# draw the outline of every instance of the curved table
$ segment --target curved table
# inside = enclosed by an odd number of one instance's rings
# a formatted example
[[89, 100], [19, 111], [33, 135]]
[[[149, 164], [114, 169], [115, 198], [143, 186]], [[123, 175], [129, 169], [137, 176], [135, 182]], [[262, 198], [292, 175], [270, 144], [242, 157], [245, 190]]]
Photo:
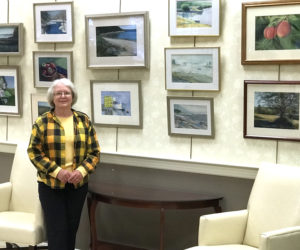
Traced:
[[[221, 212], [219, 201], [224, 197], [207, 195], [199, 193], [195, 193], [173, 190], [169, 190], [157, 188], [152, 188], [136, 186], [123, 185], [114, 183], [94, 182], [90, 182], [89, 185], [88, 208], [90, 222], [91, 236], [91, 249], [93, 250], [106, 249], [122, 249], [121, 246], [114, 248], [111, 243], [111, 248], [107, 245], [110, 245], [97, 240], [96, 221], [96, 216], [95, 214], [98, 201], [110, 204], [137, 208], [160, 209], [160, 250], [164, 250], [164, 233], [165, 213], [165, 209], [191, 209], [213, 207], [216, 212]], [[123, 249], [133, 249], [132, 247], [128, 248], [124, 247]]]

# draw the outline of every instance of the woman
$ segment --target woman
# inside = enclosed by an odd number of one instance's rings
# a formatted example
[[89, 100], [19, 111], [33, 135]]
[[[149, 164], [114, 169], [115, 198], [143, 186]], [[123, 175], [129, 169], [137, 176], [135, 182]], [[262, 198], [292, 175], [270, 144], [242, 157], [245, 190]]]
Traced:
[[70, 80], [63, 78], [54, 81], [48, 90], [47, 97], [52, 109], [39, 117], [34, 123], [28, 149], [28, 154], [31, 161], [37, 169], [39, 196], [44, 213], [46, 224], [49, 250], [74, 250], [77, 230], [79, 225], [81, 213], [88, 189], [88, 180], [89, 176], [94, 170], [99, 160], [100, 150], [97, 138], [96, 133], [91, 122], [86, 114], [73, 110], [72, 105], [77, 101], [77, 92], [73, 84]]

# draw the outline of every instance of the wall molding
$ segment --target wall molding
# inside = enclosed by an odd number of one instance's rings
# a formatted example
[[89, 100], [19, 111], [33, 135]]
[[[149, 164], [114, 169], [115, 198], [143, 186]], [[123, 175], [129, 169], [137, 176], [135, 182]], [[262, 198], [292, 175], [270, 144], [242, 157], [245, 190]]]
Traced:
[[101, 152], [101, 162], [120, 165], [125, 165], [129, 166], [151, 168], [155, 169], [170, 170], [174, 171], [196, 173], [230, 177], [234, 177], [248, 179], [255, 179], [256, 173], [257, 175], [258, 166], [236, 165], [224, 163], [203, 162], [190, 160], [179, 159], [157, 158], [144, 156], [132, 155], [116, 153]]
[[[241, 178], [248, 179], [254, 179], [257, 173], [258, 166], [242, 165], [236, 165], [227, 163], [207, 162], [203, 162], [190, 160], [180, 159], [158, 158], [150, 157], [146, 156], [123, 154], [119, 153], [105, 152], [101, 152], [101, 162], [104, 163], [123, 165], [138, 167], [167, 170], [182, 172], [205, 174], [220, 176]], [[17, 145], [17, 142], [0, 141], [0, 152], [7, 153], [14, 153]]]

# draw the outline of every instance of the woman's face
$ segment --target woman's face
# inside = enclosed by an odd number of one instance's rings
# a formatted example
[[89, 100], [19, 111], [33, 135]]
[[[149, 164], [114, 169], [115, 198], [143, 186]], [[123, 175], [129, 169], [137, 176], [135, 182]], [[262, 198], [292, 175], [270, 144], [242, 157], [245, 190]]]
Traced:
[[53, 101], [55, 105], [55, 109], [71, 109], [72, 103], [72, 92], [70, 88], [61, 83], [59, 83], [54, 87], [53, 91], [54, 97]]

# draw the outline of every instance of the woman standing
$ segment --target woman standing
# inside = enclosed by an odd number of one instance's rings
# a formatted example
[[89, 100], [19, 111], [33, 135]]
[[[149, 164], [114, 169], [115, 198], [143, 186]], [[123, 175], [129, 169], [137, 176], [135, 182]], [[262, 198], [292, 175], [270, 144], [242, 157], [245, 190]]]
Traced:
[[77, 92], [73, 84], [70, 80], [63, 78], [54, 81], [48, 90], [47, 97], [52, 109], [39, 117], [34, 123], [28, 149], [28, 154], [31, 161], [37, 169], [39, 196], [44, 213], [46, 224], [49, 250], [74, 250], [75, 246], [76, 235], [80, 221], [81, 213], [88, 189], [88, 180], [89, 176], [94, 170], [99, 160], [100, 154], [100, 149], [96, 134], [92, 124], [87, 115], [81, 112], [73, 110], [72, 106], [77, 100]]

